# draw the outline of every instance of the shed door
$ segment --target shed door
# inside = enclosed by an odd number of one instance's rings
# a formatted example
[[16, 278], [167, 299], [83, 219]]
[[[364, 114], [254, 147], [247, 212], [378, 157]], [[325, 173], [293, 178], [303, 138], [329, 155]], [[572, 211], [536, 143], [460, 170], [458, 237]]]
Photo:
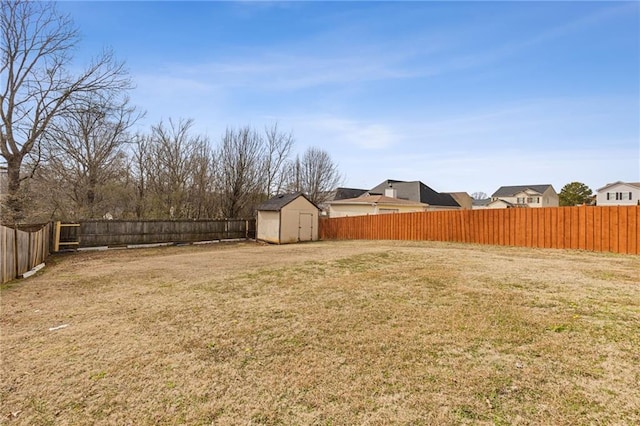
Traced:
[[313, 214], [309, 213], [299, 213], [299, 222], [298, 241], [311, 241], [313, 234]]

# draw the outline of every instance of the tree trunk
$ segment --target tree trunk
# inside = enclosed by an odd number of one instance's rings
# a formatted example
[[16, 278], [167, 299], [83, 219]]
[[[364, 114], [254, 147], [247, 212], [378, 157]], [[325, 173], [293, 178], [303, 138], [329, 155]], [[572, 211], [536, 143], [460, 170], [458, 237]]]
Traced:
[[20, 172], [23, 156], [19, 154], [10, 156], [7, 161], [8, 194], [6, 198], [5, 207], [2, 217], [3, 222], [12, 223], [16, 223], [21, 221], [25, 218], [24, 209], [24, 200], [23, 195], [20, 190], [20, 186], [21, 182], [20, 177]]

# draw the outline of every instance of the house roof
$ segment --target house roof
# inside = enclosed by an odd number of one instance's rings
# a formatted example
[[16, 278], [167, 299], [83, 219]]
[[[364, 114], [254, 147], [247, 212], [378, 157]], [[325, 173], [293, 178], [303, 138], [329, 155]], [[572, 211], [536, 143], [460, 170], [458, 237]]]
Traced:
[[397, 190], [397, 198], [415, 201], [435, 206], [440, 206], [461, 207], [450, 194], [442, 193], [437, 192], [420, 181], [413, 181], [409, 182], [389, 179], [384, 181], [375, 187], [371, 189], [370, 193], [384, 193], [385, 189], [389, 188], [393, 188]]
[[296, 199], [301, 196], [304, 198], [315, 207], [318, 208], [313, 202], [311, 202], [305, 194], [301, 192], [294, 193], [284, 194], [278, 195], [268, 200], [257, 207], [257, 210], [262, 211], [279, 211], [288, 204]]
[[390, 197], [382, 195], [367, 195], [348, 199], [336, 200], [327, 203], [332, 205], [337, 204], [343, 205], [351, 204], [367, 204], [390, 205], [397, 205], [416, 206], [427, 207], [427, 204], [409, 200]]
[[490, 197], [508, 197], [513, 196], [529, 189], [533, 190], [540, 194], [542, 194], [551, 187], [554, 188], [549, 184], [542, 184], [538, 185], [528, 185], [506, 186], [502, 186], [495, 192]]
[[368, 191], [366, 189], [348, 188], [338, 187], [335, 192], [333, 199], [334, 200], [348, 199], [358, 197]]
[[610, 187], [621, 184], [624, 184], [636, 187], [640, 189], [640, 182], [626, 182], [618, 181], [616, 182], [610, 183], [606, 185], [601, 188], [597, 189], [597, 192], [600, 192], [609, 188]]
[[472, 199], [472, 205], [475, 206], [485, 206], [489, 204], [492, 201], [491, 198], [487, 198], [483, 199]]
[[471, 198], [469, 194], [466, 192], [446, 192], [443, 194], [449, 194], [453, 196], [467, 197]]
[[448, 194], [452, 196], [452, 197], [461, 207], [466, 208], [471, 208], [472, 204], [472, 197], [466, 192], [447, 192], [443, 194]]
[[484, 205], [487, 206], [491, 205], [495, 203], [501, 203], [505, 204], [509, 207], [513, 207], [517, 206], [517, 205], [502, 199], [498, 199], [490, 201]]

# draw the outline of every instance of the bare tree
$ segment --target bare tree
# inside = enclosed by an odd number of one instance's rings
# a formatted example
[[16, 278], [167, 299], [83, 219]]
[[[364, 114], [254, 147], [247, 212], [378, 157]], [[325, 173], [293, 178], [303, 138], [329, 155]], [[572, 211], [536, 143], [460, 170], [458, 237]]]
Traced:
[[[1, 2], [0, 29], [2, 60], [0, 67], [0, 77], [3, 82], [0, 86], [0, 117], [2, 124], [0, 135], [0, 153], [7, 164], [9, 194], [7, 198], [8, 213], [16, 220], [22, 220], [24, 213], [19, 194], [21, 182], [30, 177], [39, 163], [39, 144], [44, 133], [52, 121], [64, 111], [72, 97], [81, 94], [94, 93], [106, 89], [130, 87], [130, 82], [122, 64], [115, 61], [111, 52], [103, 52], [80, 75], [72, 75], [69, 70], [73, 50], [79, 39], [78, 33], [69, 17], [58, 13], [54, 3], [26, 1], [6, 1]], [[31, 162], [32, 170], [27, 173], [21, 173], [25, 156], [35, 154], [35, 158]]]
[[193, 153], [191, 161], [191, 170], [187, 192], [187, 203], [189, 207], [188, 217], [194, 219], [215, 217], [219, 209], [218, 202], [214, 189], [215, 171], [216, 164], [214, 155], [208, 143], [201, 143]]
[[127, 174], [125, 170], [127, 159], [124, 147], [130, 140], [129, 128], [140, 118], [140, 114], [129, 103], [128, 99], [115, 91], [109, 98], [95, 94], [76, 100], [72, 107], [66, 108], [63, 115], [52, 122], [44, 136], [47, 147], [47, 156], [42, 165], [54, 171], [55, 181], [62, 187], [68, 188], [75, 216], [87, 218], [101, 217], [108, 212], [120, 215], [125, 209], [124, 205], [119, 205], [110, 192], [122, 193], [118, 184]]
[[265, 194], [267, 198], [271, 197], [278, 194], [282, 191], [285, 182], [287, 170], [287, 162], [294, 144], [294, 139], [292, 133], [283, 133], [279, 131], [277, 123], [272, 126], [265, 128], [266, 142], [264, 164], [264, 170]]
[[230, 219], [253, 214], [252, 207], [263, 198], [263, 169], [262, 162], [265, 157], [265, 152], [262, 136], [247, 126], [237, 130], [227, 129], [219, 147], [216, 157], [218, 161], [217, 176], [217, 183], [219, 187], [221, 198], [221, 215]]
[[129, 174], [134, 187], [135, 211], [135, 217], [139, 219], [145, 218], [148, 210], [148, 178], [150, 171], [150, 164], [149, 139], [143, 135], [137, 134], [133, 140], [133, 145], [129, 159]]
[[479, 191], [471, 194], [471, 198], [475, 199], [476, 200], [480, 200], [487, 199], [488, 197], [488, 195], [486, 193]]
[[193, 136], [190, 132], [194, 120], [180, 120], [176, 122], [170, 119], [168, 125], [161, 122], [152, 127], [152, 132], [147, 141], [148, 149], [146, 160], [146, 189], [152, 193], [152, 208], [155, 212], [155, 216], [175, 218], [190, 218], [192, 209], [188, 202], [188, 196], [193, 180], [193, 174], [195, 163], [204, 151], [208, 141], [204, 137], [197, 135]]
[[290, 191], [300, 191], [306, 193], [310, 200], [317, 204], [323, 203], [329, 199], [331, 192], [342, 182], [342, 177], [337, 166], [326, 151], [313, 147], [309, 147], [300, 159], [299, 155], [289, 166], [289, 183], [288, 187]]

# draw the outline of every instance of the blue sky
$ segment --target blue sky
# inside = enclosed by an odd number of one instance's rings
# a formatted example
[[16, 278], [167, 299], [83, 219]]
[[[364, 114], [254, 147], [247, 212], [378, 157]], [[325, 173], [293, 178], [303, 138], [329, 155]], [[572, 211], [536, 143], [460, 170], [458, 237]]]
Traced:
[[259, 129], [276, 121], [281, 129], [293, 132], [298, 152], [315, 145], [330, 153], [345, 177], [343, 186], [369, 188], [386, 179], [420, 180], [438, 191], [494, 192], [499, 186], [552, 183], [558, 192], [568, 181], [582, 181], [594, 190], [612, 181], [640, 181], [640, 11], [639, 2], [243, 2], [62, 2], [58, 8], [71, 15], [83, 36], [76, 55], [79, 66], [104, 47], [113, 48], [118, 59], [125, 61], [137, 86], [132, 95], [133, 102], [147, 112], [143, 127], [171, 118], [194, 118], [196, 132], [205, 133], [215, 143], [227, 127], [251, 125]]

